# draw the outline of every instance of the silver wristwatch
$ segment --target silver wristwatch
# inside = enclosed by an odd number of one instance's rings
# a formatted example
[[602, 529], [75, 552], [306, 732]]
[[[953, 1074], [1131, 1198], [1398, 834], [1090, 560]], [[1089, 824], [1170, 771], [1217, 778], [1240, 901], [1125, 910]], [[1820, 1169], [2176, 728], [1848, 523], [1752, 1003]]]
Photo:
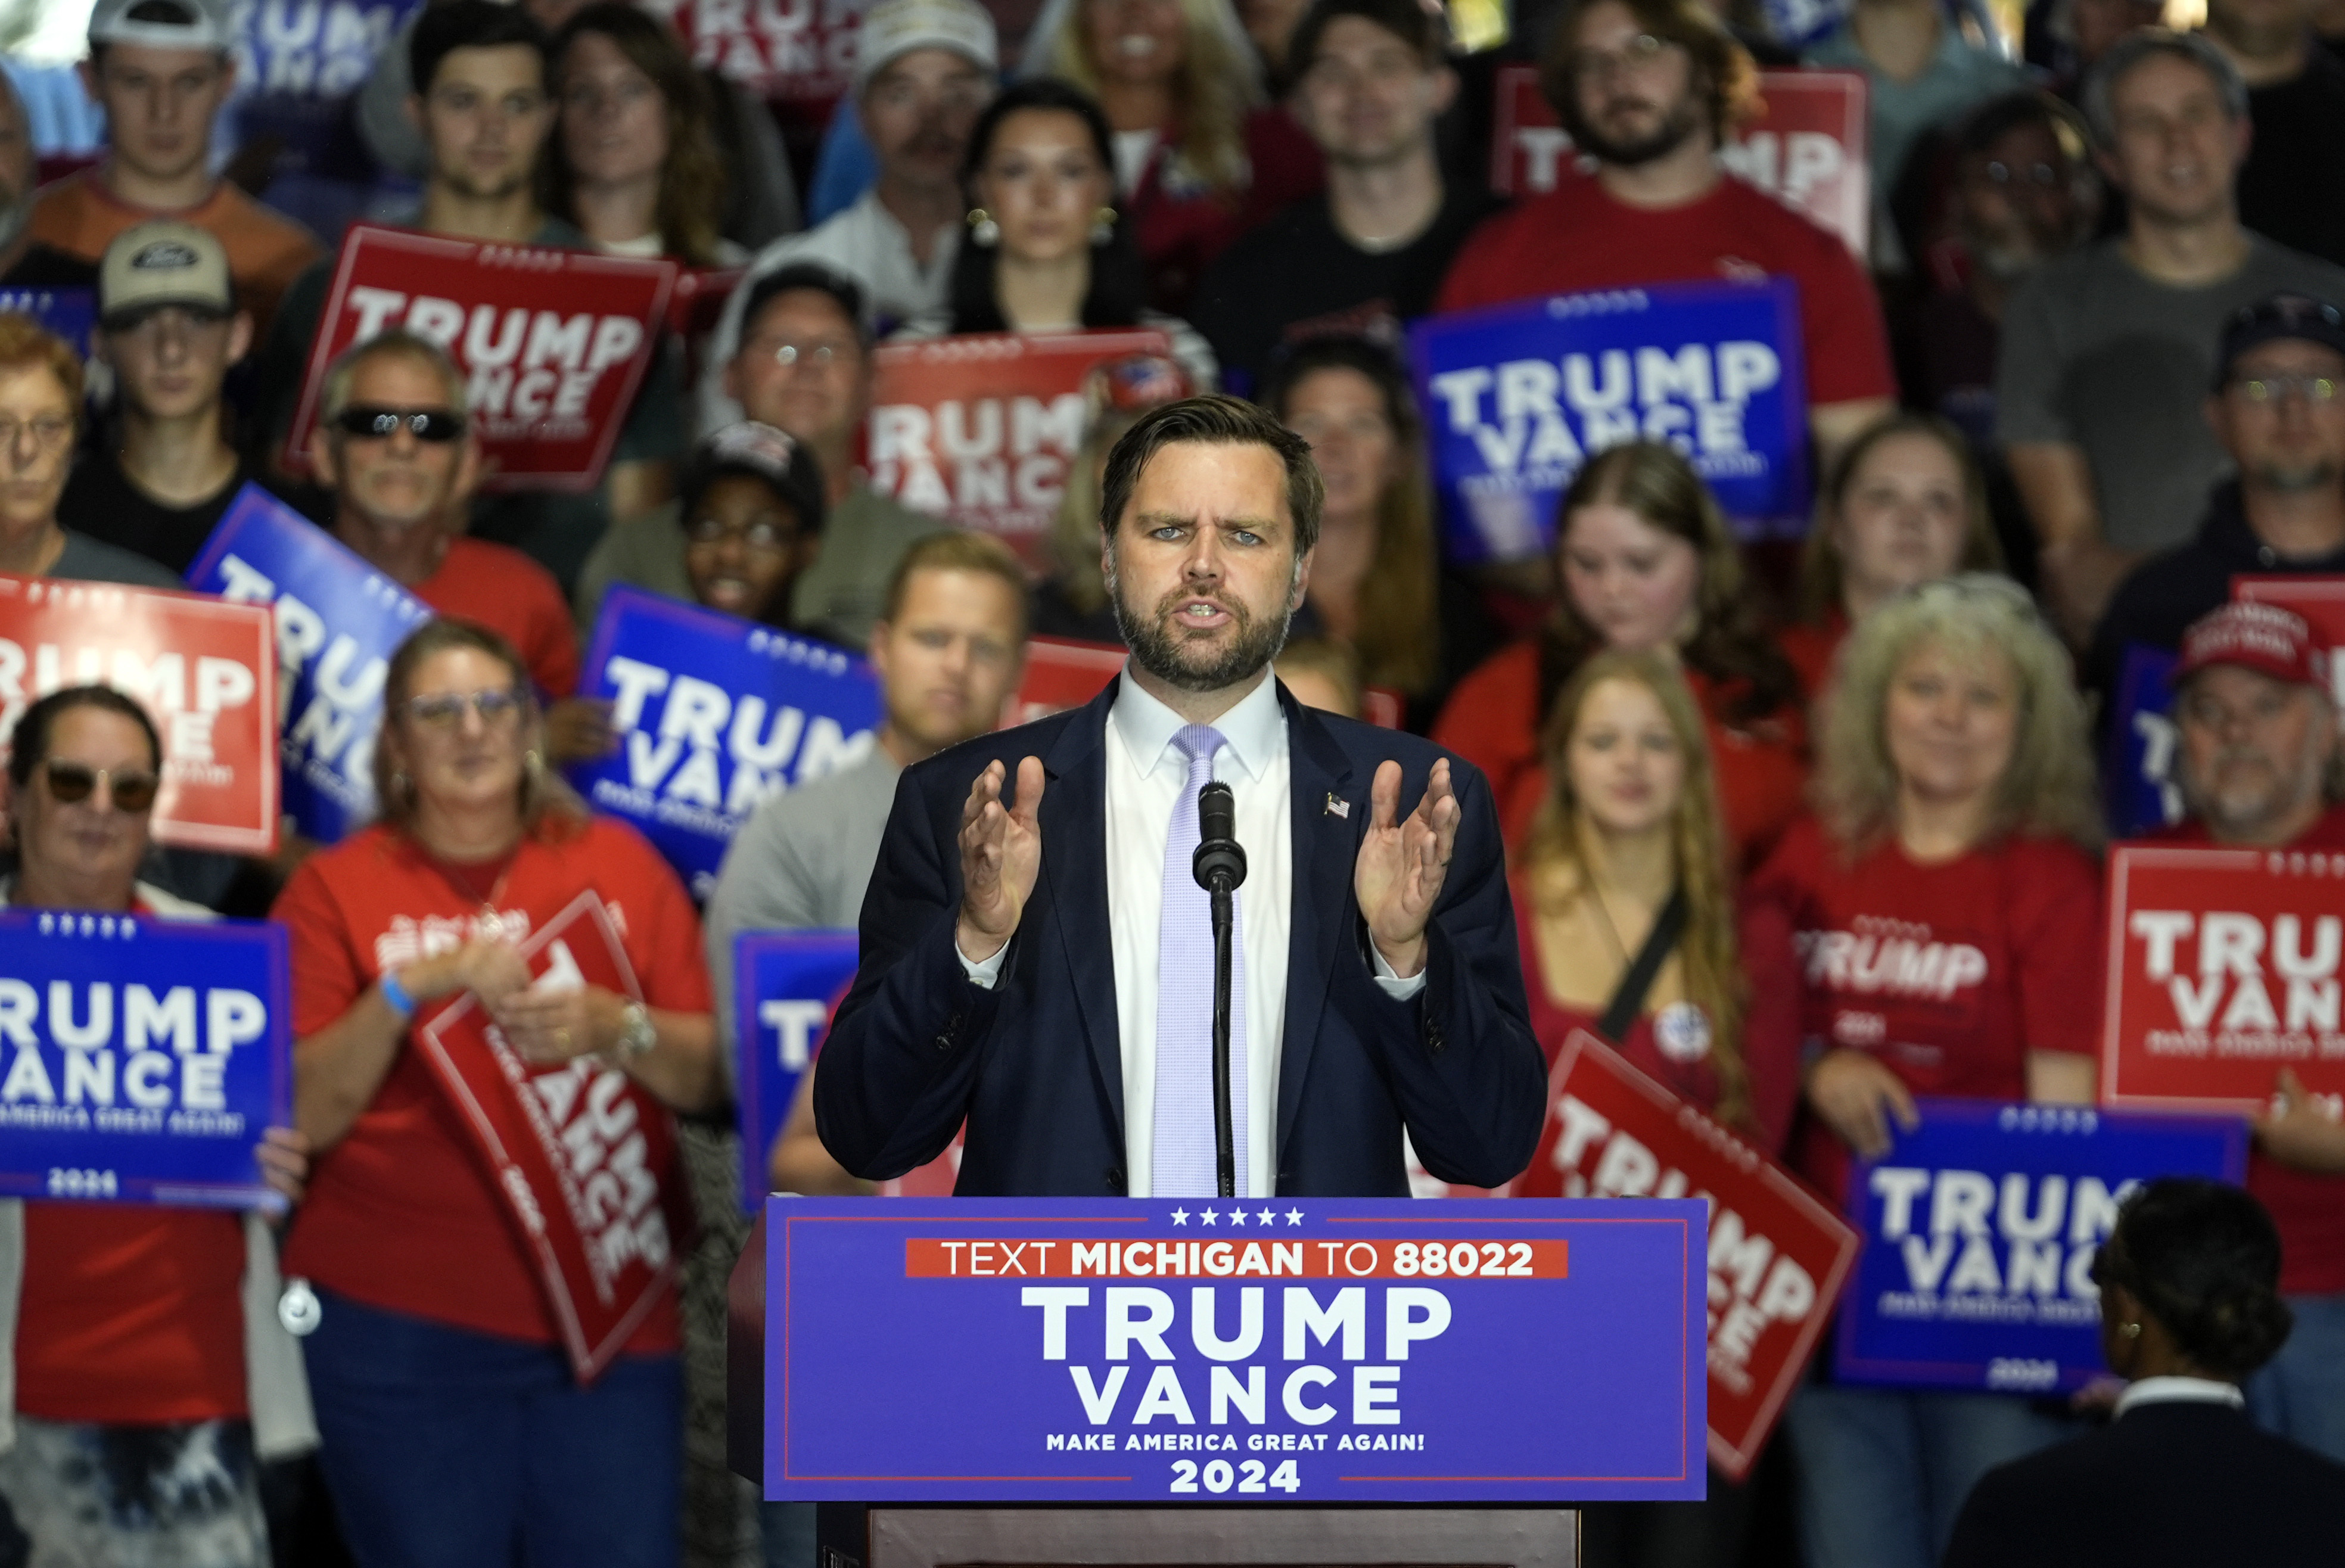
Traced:
[[656, 1030], [647, 1008], [639, 1002], [628, 1002], [623, 1009], [621, 1029], [615, 1054], [618, 1060], [624, 1061], [640, 1057], [654, 1048], [657, 1039]]

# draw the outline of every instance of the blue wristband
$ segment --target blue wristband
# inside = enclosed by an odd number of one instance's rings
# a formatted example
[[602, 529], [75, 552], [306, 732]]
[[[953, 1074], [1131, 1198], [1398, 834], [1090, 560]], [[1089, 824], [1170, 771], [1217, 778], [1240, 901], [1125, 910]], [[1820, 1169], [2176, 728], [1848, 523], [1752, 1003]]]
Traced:
[[416, 1003], [399, 982], [396, 971], [385, 970], [380, 977], [378, 984], [385, 1002], [402, 1018], [411, 1017], [415, 1010]]

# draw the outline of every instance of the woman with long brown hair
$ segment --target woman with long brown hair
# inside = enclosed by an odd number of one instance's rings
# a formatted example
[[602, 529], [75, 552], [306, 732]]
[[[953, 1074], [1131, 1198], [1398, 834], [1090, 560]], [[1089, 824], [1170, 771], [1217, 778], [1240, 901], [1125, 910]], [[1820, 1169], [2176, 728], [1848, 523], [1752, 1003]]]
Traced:
[[1683, 456], [1665, 444], [1639, 441], [1609, 449], [1589, 459], [1562, 500], [1556, 555], [1562, 591], [1554, 612], [1541, 631], [1495, 655], [1458, 683], [1431, 736], [1482, 768], [1490, 782], [1509, 843], [1519, 844], [1548, 787], [1538, 737], [1556, 694], [1584, 661], [1605, 648], [1658, 651], [1678, 662], [1705, 718], [1731, 866], [1752, 865], [1799, 810], [1807, 768], [1802, 693], [1796, 673], [1768, 635], [1721, 511]]
[[727, 182], [715, 137], [707, 86], [671, 28], [634, 5], [602, 0], [579, 11], [559, 30], [549, 49], [561, 121], [543, 164], [546, 210], [574, 223], [601, 250], [616, 255], [667, 256], [695, 268], [740, 262], [746, 256], [720, 235]]

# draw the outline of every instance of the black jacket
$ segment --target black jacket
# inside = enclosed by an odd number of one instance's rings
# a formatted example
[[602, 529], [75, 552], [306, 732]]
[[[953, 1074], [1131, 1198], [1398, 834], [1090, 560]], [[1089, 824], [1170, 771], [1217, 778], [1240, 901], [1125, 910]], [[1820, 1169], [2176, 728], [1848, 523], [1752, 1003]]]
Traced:
[[2221, 1563], [2272, 1568], [2333, 1568], [2345, 1555], [2345, 1466], [2255, 1426], [2242, 1411], [2218, 1403], [2173, 1401], [2139, 1405], [2106, 1429], [1990, 1471], [1973, 1490], [1959, 1516], [1942, 1568], [2206, 1568]]

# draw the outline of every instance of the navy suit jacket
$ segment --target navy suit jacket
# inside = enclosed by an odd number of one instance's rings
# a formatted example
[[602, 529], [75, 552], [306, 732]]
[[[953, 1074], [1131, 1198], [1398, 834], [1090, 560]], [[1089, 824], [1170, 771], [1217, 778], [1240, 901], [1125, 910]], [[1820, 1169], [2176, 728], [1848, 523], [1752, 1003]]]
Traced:
[[[903, 774], [860, 919], [861, 966], [825, 1042], [812, 1098], [823, 1143], [848, 1170], [868, 1180], [893, 1178], [938, 1157], [967, 1119], [959, 1194], [1116, 1196], [1126, 1192], [1123, 1084], [1105, 863], [1105, 725], [1120, 681], [1085, 706], [956, 747]], [[1396, 1001], [1376, 986], [1352, 882], [1377, 764], [1394, 759], [1404, 766], [1400, 810], [1414, 810], [1441, 749], [1421, 738], [1303, 709], [1281, 686], [1291, 756], [1293, 904], [1274, 1145], [1278, 1195], [1407, 1196], [1403, 1126], [1428, 1172], [1451, 1183], [1495, 1187], [1517, 1176], [1532, 1156], [1545, 1115], [1544, 1058], [1528, 1023], [1517, 936], [1492, 795], [1477, 770], [1451, 756], [1451, 778], [1462, 812], [1453, 860], [1428, 929], [1427, 982], [1413, 999]], [[969, 786], [990, 761], [1002, 760], [1013, 786], [1020, 758], [1043, 760], [1041, 873], [993, 988], [972, 984], [957, 952], [954, 930], [962, 893], [958, 837]], [[1350, 802], [1347, 816], [1328, 811], [1329, 796]]]

